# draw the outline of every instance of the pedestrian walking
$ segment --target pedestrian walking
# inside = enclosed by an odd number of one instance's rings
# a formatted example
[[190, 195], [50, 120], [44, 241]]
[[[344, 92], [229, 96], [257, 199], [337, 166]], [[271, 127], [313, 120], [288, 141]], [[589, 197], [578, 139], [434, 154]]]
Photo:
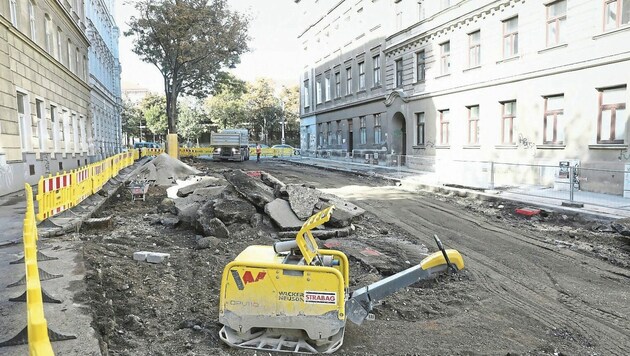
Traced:
[[256, 146], [257, 163], [261, 162], [260, 161], [260, 157], [262, 150], [262, 148], [260, 144], [258, 142], [256, 145]]

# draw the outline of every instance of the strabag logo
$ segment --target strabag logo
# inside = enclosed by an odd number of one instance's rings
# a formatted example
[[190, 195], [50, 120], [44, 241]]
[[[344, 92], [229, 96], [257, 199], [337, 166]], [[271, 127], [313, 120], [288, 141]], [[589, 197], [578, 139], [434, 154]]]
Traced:
[[336, 304], [337, 300], [337, 296], [335, 292], [331, 292], [309, 291], [305, 291], [304, 296], [304, 303], [323, 304]]
[[231, 270], [232, 275], [234, 279], [239, 290], [243, 290], [245, 285], [249, 283], [254, 283], [262, 280], [266, 277], [266, 272], [262, 271], [258, 272], [255, 279], [251, 271], [245, 271], [243, 274], [242, 279], [237, 270]]

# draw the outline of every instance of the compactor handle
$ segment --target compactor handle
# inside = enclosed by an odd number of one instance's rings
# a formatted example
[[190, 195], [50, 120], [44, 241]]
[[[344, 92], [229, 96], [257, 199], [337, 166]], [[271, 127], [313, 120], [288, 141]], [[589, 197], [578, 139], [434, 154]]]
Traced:
[[443, 257], [444, 257], [449, 270], [453, 272], [453, 273], [457, 272], [457, 269], [452, 265], [443, 245], [441, 241], [435, 233], [434, 235], [434, 239], [438, 247], [438, 248], [442, 253]]

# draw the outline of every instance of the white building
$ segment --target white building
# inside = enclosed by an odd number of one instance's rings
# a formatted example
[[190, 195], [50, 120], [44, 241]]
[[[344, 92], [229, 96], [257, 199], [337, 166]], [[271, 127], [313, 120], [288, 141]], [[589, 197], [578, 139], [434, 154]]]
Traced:
[[87, 55], [89, 43], [85, 33], [85, 13], [79, 1], [57, 1], [10, 0], [0, 2], [0, 195], [23, 189], [25, 181], [34, 185], [41, 176], [75, 168], [89, 163], [88, 151], [92, 136], [92, 126], [89, 114], [90, 93], [87, 70]]
[[89, 81], [91, 89], [91, 114], [93, 119], [94, 141], [90, 145], [98, 161], [99, 160], [120, 152], [122, 148], [122, 136], [121, 113], [122, 104], [121, 93], [121, 68], [119, 60], [118, 46], [119, 30], [114, 19], [114, 0], [87, 0], [86, 5], [86, 22], [87, 26], [86, 33], [90, 41], [89, 56]]
[[[295, 1], [305, 9], [305, 29], [300, 36], [306, 60], [301, 79], [301, 118], [315, 118], [318, 146], [333, 152], [381, 152], [419, 156], [436, 159], [480, 160], [558, 165], [560, 160], [576, 160], [583, 168], [624, 170], [628, 159], [628, 112], [630, 73], [630, 2], [619, 0], [498, 1], [478, 0], [407, 0]], [[592, 171], [582, 187], [586, 190], [615, 193], [623, 191], [623, 175]], [[304, 152], [314, 147], [302, 147]]]

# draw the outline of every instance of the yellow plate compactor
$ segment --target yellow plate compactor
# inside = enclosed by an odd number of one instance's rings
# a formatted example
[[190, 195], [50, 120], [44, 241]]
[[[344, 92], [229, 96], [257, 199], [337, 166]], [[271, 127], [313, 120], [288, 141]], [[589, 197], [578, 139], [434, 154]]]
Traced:
[[271, 246], [249, 246], [224, 268], [221, 285], [219, 320], [223, 327], [220, 332], [220, 338], [230, 346], [270, 351], [317, 353], [331, 353], [339, 349], [343, 342], [346, 319], [360, 325], [369, 316], [374, 303], [415, 282], [432, 278], [441, 273], [464, 269], [463, 259], [457, 250], [445, 250], [435, 235], [440, 251], [428, 256], [417, 265], [365, 287], [349, 293], [349, 263], [345, 254], [335, 250], [320, 249], [312, 235], [311, 230], [329, 220], [333, 210], [332, 206], [315, 214], [304, 223], [295, 240], [278, 242]]

